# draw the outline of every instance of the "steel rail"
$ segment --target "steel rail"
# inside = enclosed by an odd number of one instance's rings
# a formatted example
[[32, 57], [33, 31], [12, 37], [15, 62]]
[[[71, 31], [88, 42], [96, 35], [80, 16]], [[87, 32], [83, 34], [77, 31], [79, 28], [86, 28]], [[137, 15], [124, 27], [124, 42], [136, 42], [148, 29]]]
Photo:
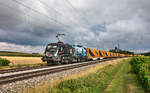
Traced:
[[15, 75], [15, 73], [5, 74], [1, 74], [0, 77], [0, 83], [1, 85], [4, 84], [10, 83], [23, 80], [39, 76], [50, 74], [64, 71], [77, 68], [90, 65], [98, 63], [102, 62], [100, 63], [105, 64], [103, 63], [110, 60], [114, 60], [117, 58], [112, 58], [110, 59], [104, 59], [100, 61], [99, 60], [97, 61], [90, 61], [85, 63], [85, 62], [77, 64], [63, 65], [65, 66], [57, 67], [57, 66], [53, 68], [48, 68], [41, 70], [43, 69], [39, 70], [41, 69], [37, 70], [39, 69], [32, 71], [27, 72], [29, 71], [25, 72], [27, 71], [25, 71], [21, 73], [19, 71], [17, 74], [17, 71]]

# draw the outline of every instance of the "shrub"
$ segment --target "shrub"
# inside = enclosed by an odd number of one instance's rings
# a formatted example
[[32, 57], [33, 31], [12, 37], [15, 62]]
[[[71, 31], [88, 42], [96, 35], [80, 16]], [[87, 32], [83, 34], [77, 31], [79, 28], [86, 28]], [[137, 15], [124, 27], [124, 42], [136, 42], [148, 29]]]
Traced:
[[11, 63], [10, 62], [9, 60], [0, 58], [0, 66], [7, 66]]
[[150, 57], [135, 57], [131, 59], [131, 63], [133, 68], [141, 82], [144, 87], [148, 90], [150, 90]]

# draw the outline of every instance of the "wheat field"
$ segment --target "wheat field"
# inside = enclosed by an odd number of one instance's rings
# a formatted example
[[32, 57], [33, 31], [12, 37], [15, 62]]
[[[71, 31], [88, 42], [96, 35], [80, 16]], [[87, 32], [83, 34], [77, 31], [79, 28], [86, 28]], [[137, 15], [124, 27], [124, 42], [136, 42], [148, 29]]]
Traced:
[[4, 58], [10, 60], [12, 64], [17, 65], [18, 65], [21, 64], [19, 65], [24, 64], [34, 64], [43, 63], [41, 59], [41, 57], [13, 57], [1, 56], [0, 58]]

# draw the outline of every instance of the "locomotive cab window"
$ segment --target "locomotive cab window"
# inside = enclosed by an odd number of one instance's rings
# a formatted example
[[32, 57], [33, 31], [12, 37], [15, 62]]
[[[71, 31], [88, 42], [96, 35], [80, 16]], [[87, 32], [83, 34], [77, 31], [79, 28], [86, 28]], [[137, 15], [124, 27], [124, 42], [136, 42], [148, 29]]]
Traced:
[[64, 54], [64, 50], [63, 47], [59, 47], [58, 55], [59, 54], [60, 55]]
[[56, 54], [57, 50], [57, 46], [49, 46], [51, 45], [47, 46], [46, 51], [47, 53], [48, 51], [51, 56], [52, 56]]

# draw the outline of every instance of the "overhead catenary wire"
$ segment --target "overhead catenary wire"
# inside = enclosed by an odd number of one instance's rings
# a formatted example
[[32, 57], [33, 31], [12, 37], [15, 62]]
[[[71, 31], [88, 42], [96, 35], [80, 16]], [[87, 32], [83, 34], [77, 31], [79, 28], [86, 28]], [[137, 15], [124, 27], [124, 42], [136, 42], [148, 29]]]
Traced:
[[31, 10], [32, 11], [37, 13], [43, 16], [44, 16], [50, 20], [55, 22], [56, 23], [57, 23], [66, 27], [70, 27], [70, 26], [62, 23], [51, 17], [50, 17], [47, 15], [40, 12], [39, 11], [32, 8], [16, 0], [11, 0], [23, 6], [24, 7], [25, 7]]
[[[86, 24], [86, 28], [88, 28], [91, 23], [89, 21], [86, 17], [87, 15], [84, 11], [80, 12], [79, 12], [77, 8], [75, 8], [69, 0], [64, 0], [71, 6], [69, 7], [73, 7], [72, 8], [76, 13], [76, 14], [84, 19], [86, 23], [89, 23], [87, 24]], [[106, 27], [105, 29], [106, 25], [105, 27], [106, 24], [104, 22], [104, 26], [102, 26], [106, 32]]]
[[86, 14], [82, 12], [82, 13], [83, 14], [79, 13], [78, 9], [75, 8], [69, 0], [64, 0], [71, 6], [69, 7], [73, 7], [72, 8], [76, 13], [79, 17], [80, 16], [85, 19], [88, 24], [90, 24], [88, 20], [85, 18]]
[[[0, 2], [0, 4], [8, 8], [13, 10], [17, 10], [17, 9], [13, 7], [6, 4]], [[29, 16], [33, 18], [32, 16], [28, 14], [24, 11], [25, 12], [22, 12], [24, 16], [28, 17], [27, 16], [29, 17]], [[39, 27], [43, 27], [40, 25], [34, 24], [30, 22], [27, 22], [28, 24], [35, 25]], [[15, 20], [19, 20], [19, 17], [14, 17]], [[45, 24], [49, 24], [48, 22], [45, 22]], [[35, 18], [37, 19], [35, 20], [40, 20], [38, 19], [35, 17], [34, 18]], [[43, 20], [42, 22], [39, 23], [43, 23], [44, 24]], [[4, 15], [7, 16], [11, 16], [9, 15]], [[28, 19], [29, 19], [30, 18], [28, 18]]]
[[[2, 3], [0, 2], [1, 7], [2, 6], [6, 6], [5, 7], [10, 9], [14, 11], [13, 12], [17, 10], [17, 9], [12, 6], [10, 6], [7, 4]], [[46, 28], [38, 24], [35, 24], [31, 22], [27, 22], [27, 24], [33, 25], [41, 28], [45, 28], [46, 30]], [[28, 16], [33, 17], [33, 16], [27, 14], [26, 11], [24, 11], [22, 12], [24, 16]], [[20, 20], [22, 20], [17, 17], [12, 18], [19, 21]], [[45, 46], [47, 44], [48, 40], [46, 39], [47, 40], [43, 43], [44, 45]], [[5, 15], [4, 17], [9, 16], [7, 17], [11, 17], [11, 15]], [[43, 50], [44, 47], [42, 46], [41, 46]], [[35, 17], [38, 21], [39, 19], [38, 20], [35, 16], [34, 19]], [[44, 26], [44, 23], [42, 22], [39, 23], [43, 23]], [[12, 5], [12, 4], [11, 3], [11, 5]], [[45, 21], [45, 23], [46, 23], [46, 22]], [[29, 27], [28, 26], [28, 28], [29, 28]]]
[[[35, 24], [30, 22], [26, 22], [29, 24], [34, 25], [41, 28], [45, 28], [40, 25]], [[29, 18], [29, 16], [32, 17], [29, 13], [28, 15], [26, 11], [23, 11], [25, 12], [21, 12], [25, 15], [26, 15], [27, 18], [28, 16], [27, 21]], [[6, 6], [11, 9], [16, 10], [14, 9], [18, 10], [17, 9], [9, 6], [5, 4], [4, 6]], [[68, 32], [62, 32], [65, 33], [67, 35]], [[39, 22], [41, 23], [42, 22], [43, 24], [43, 21]], [[15, 18], [15, 19], [19, 20], [16, 18]], [[62, 30], [62, 29], [63, 28], [59, 29]], [[34, 18], [36, 18], [35, 16]], [[47, 21], [46, 23], [48, 23]], [[66, 30], [68, 30], [67, 28]], [[18, 3], [17, 2], [17, 4], [18, 4]], [[33, 10], [33, 12], [34, 12], [34, 11]], [[44, 17], [45, 17], [45, 16], [44, 15]], [[39, 19], [38, 18], [38, 20], [39, 20]], [[48, 28], [47, 27], [47, 29], [48, 29]], [[57, 28], [56, 27], [56, 29], [57, 29]]]
[[72, 21], [72, 18], [68, 17], [67, 17], [62, 13], [58, 10], [52, 7], [51, 7], [45, 3], [40, 0], [37, 0], [46, 7], [51, 10], [51, 9], [55, 11], [57, 13], [63, 17], [68, 19], [74, 24], [75, 23], [76, 25], [80, 25], [79, 24]]

